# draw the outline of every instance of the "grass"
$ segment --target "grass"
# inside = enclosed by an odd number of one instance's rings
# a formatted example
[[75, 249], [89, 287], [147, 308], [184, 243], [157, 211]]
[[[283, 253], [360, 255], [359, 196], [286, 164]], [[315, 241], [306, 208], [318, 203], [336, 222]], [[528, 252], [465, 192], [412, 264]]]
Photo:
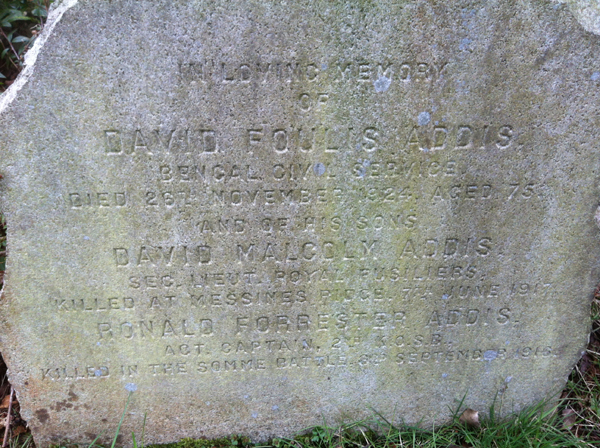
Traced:
[[[458, 448], [462, 447], [503, 448], [547, 447], [580, 448], [598, 446], [595, 442], [584, 440], [561, 428], [562, 421], [557, 406], [549, 409], [543, 404], [539, 404], [507, 419], [483, 418], [479, 426], [470, 426], [460, 421], [456, 414], [452, 423], [428, 430], [407, 426], [397, 428], [379, 417], [338, 427], [320, 426], [311, 428], [292, 438], [278, 438], [262, 444], [254, 444], [247, 437], [237, 436], [213, 440], [199, 439], [183, 439], [176, 443], [160, 445], [147, 445], [145, 448], [378, 448]], [[137, 444], [133, 434], [134, 448], [144, 448]], [[66, 446], [58, 446], [54, 448], [70, 448]], [[92, 443], [89, 448], [97, 446]], [[115, 448], [114, 442], [111, 448]]]
[[573, 371], [562, 394], [562, 407], [563, 425], [576, 435], [592, 440], [600, 441], [600, 290], [597, 289], [592, 305], [592, 330], [587, 351]]
[[499, 448], [534, 447], [586, 447], [592, 445], [558, 429], [557, 412], [545, 410], [542, 403], [506, 420], [487, 418], [482, 419], [480, 427], [470, 426], [460, 422], [457, 415], [452, 423], [429, 430], [425, 430], [415, 427], [395, 427], [382, 420], [360, 422], [339, 428], [320, 427], [311, 429], [308, 433], [289, 440], [282, 439], [270, 444], [279, 448], [363, 448], [367, 447], [382, 448], [417, 447], [429, 448], [440, 447], [495, 447]]

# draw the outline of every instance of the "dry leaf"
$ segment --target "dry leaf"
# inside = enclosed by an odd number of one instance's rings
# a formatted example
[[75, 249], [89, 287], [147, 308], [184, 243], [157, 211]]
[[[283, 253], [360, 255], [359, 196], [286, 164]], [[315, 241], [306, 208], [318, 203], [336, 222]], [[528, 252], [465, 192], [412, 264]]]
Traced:
[[27, 432], [27, 430], [25, 426], [21, 425], [19, 425], [12, 430], [12, 434], [13, 436], [17, 436], [26, 432]]
[[582, 373], [586, 373], [593, 365], [593, 363], [590, 357], [586, 351], [582, 357], [580, 361], [579, 368], [581, 372]]
[[10, 401], [10, 394], [9, 394], [5, 396], [0, 403], [0, 408], [4, 409], [8, 409]]
[[575, 412], [572, 408], [567, 408], [562, 411], [563, 421], [563, 428], [568, 430], [572, 428], [576, 422], [577, 418], [577, 414]]
[[462, 414], [459, 419], [459, 422], [467, 425], [468, 426], [475, 427], [479, 427], [480, 425], [478, 413], [479, 412], [472, 409], [468, 408], [462, 413]]

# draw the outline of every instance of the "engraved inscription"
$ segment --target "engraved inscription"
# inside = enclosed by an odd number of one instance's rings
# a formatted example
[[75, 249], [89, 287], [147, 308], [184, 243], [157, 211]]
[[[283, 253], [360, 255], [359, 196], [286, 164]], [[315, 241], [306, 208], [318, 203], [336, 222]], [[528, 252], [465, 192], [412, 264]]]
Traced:
[[[100, 131], [106, 161], [132, 167], [143, 159], [150, 174], [146, 183], [118, 190], [102, 188], [72, 189], [64, 196], [70, 210], [76, 213], [133, 211], [146, 214], [154, 224], [175, 212], [183, 221], [177, 237], [171, 230], [139, 238], [124, 236], [105, 252], [112, 262], [117, 295], [51, 297], [49, 310], [83, 316], [83, 330], [98, 348], [111, 343], [137, 344], [153, 355], [155, 362], [130, 359], [130, 364], [42, 368], [43, 379], [51, 381], [109, 377], [108, 371], [123, 377], [252, 374], [273, 370], [362, 369], [380, 366], [395, 370], [426, 364], [492, 362], [501, 363], [559, 356], [544, 342], [533, 348], [500, 345], [494, 338], [530, 319], [526, 301], [551, 297], [553, 284], [543, 278], [514, 277], [509, 284], [497, 278], [494, 266], [505, 257], [506, 244], [492, 227], [449, 227], [430, 218], [452, 213], [459, 217], [505, 206], [505, 217], [540, 208], [549, 188], [535, 176], [522, 173], [497, 179], [489, 167], [474, 166], [467, 155], [474, 152], [517, 151], [518, 129], [507, 122], [434, 121], [429, 112], [413, 113], [413, 119], [399, 123], [329, 119], [340, 90], [303, 87], [332, 81], [337, 86], [372, 85], [377, 92], [439, 81], [447, 68], [447, 63], [343, 61], [327, 64], [306, 61], [238, 62], [209, 59], [179, 62], [179, 79], [208, 89], [241, 87], [269, 82], [303, 86], [293, 97], [292, 118], [275, 122], [255, 116], [243, 124], [159, 124], [152, 126], [115, 122], [114, 126]], [[324, 115], [322, 120], [314, 120], [313, 112]]]

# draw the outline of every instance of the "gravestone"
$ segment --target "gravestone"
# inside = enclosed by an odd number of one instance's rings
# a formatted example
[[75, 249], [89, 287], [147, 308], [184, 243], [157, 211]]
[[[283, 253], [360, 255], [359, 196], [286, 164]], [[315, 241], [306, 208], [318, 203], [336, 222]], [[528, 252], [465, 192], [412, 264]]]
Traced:
[[38, 447], [66, 439], [87, 443], [100, 434], [111, 437], [130, 395], [122, 433], [140, 432], [145, 415], [146, 442], [169, 442], [184, 437], [216, 437], [240, 432], [260, 441], [327, 421], [332, 424], [381, 414], [394, 422], [430, 424], [444, 422], [461, 406], [505, 415], [558, 393], [586, 345], [589, 327], [589, 305], [598, 277], [599, 244], [593, 215], [598, 204], [600, 52], [593, 9], [547, 1], [499, 2], [298, 2], [138, 0], [112, 1], [71, 0], [56, 5], [20, 79], [2, 96], [0, 124], [2, 210], [8, 220], [8, 269], [0, 309], [1, 351]]

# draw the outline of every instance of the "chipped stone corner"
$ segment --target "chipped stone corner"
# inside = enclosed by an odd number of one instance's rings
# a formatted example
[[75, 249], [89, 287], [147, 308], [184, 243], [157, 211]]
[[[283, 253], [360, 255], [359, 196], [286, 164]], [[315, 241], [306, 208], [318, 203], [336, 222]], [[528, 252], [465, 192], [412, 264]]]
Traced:
[[65, 12], [77, 4], [79, 0], [60, 0], [54, 4], [50, 11], [45, 25], [43, 31], [36, 40], [32, 48], [26, 54], [24, 60], [24, 68], [15, 81], [0, 97], [0, 115], [9, 106], [16, 97], [18, 93], [23, 87], [33, 73], [35, 63], [39, 54], [48, 38], [52, 33], [56, 25], [61, 19]]
[[555, 2], [567, 4], [571, 12], [582, 27], [587, 31], [600, 36], [600, 0], [554, 0]]

